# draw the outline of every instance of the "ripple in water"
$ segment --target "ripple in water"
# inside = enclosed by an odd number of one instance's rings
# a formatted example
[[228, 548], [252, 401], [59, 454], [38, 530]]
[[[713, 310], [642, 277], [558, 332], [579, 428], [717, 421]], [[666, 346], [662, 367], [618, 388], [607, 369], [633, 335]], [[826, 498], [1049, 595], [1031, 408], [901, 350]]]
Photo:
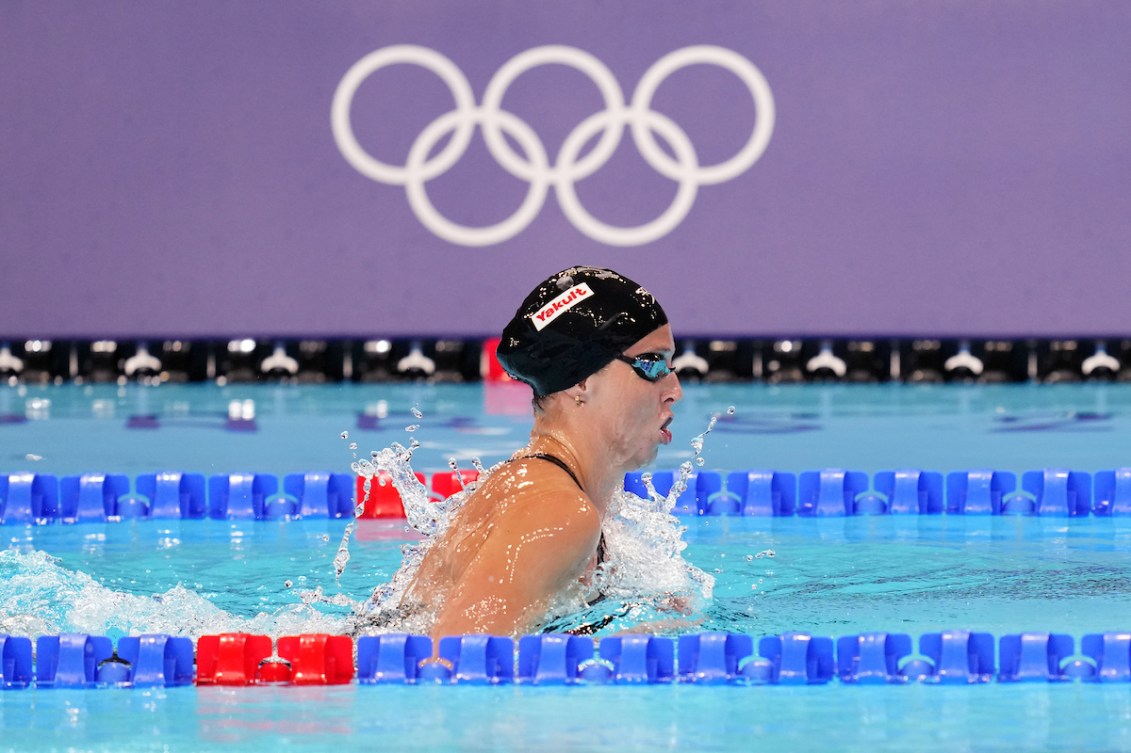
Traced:
[[[301, 602], [249, 618], [232, 615], [182, 583], [152, 597], [116, 591], [101, 584], [86, 573], [66, 568], [44, 551], [0, 550], [0, 633], [32, 636], [73, 632], [116, 636], [161, 633], [191, 637], [228, 632], [247, 632], [275, 636], [308, 633], [353, 634], [384, 632], [426, 632], [433, 615], [402, 610], [400, 601], [423, 558], [479, 483], [473, 482], [447, 500], [433, 502], [411, 467], [412, 454], [420, 444], [414, 438], [407, 447], [397, 443], [351, 465], [364, 479], [365, 495], [375, 478], [378, 484], [393, 483], [405, 504], [408, 531], [420, 533], [422, 540], [402, 546], [402, 564], [389, 581], [379, 585], [364, 602], [344, 593], [326, 594], [320, 586], [311, 591], [293, 590]], [[546, 630], [569, 630], [597, 624], [606, 632], [636, 628], [659, 632], [682, 632], [695, 626], [685, 621], [688, 614], [702, 614], [713, 593], [714, 577], [684, 560], [683, 526], [671, 512], [691, 472], [691, 462], [682, 465], [680, 478], [666, 497], [658, 494], [647, 480], [648, 498], [619, 491], [610, 504], [604, 525], [606, 559], [593, 575], [593, 583], [603, 598], [590, 607], [583, 602], [578, 588], [561, 595], [548, 614]], [[356, 524], [347, 524], [332, 564], [339, 578], [350, 562], [349, 543]], [[483, 481], [491, 472], [477, 458], [472, 462]], [[322, 612], [321, 604], [341, 608], [336, 615]], [[358, 502], [355, 514], [359, 516], [364, 508], [364, 498]], [[287, 579], [282, 586], [290, 590], [294, 583]]]

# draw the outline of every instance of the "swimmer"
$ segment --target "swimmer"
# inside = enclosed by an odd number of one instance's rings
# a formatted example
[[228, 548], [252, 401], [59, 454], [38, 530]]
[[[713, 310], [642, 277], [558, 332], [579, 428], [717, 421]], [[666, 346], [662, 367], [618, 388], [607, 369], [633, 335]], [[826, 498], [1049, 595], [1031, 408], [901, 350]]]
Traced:
[[454, 519], [424, 557], [401, 603], [403, 612], [437, 611], [429, 633], [435, 638], [476, 633], [519, 635], [539, 630], [555, 600], [572, 590], [585, 601], [597, 600], [592, 577], [603, 556], [602, 521], [615, 491], [621, 487], [625, 473], [652, 462], [660, 445], [670, 443], [673, 406], [683, 394], [671, 364], [675, 346], [666, 315], [653, 296], [640, 285], [610, 270], [576, 266], [551, 276], [527, 297], [503, 332], [497, 358], [509, 375], [533, 387], [534, 422], [529, 445], [495, 469], [456, 512]]

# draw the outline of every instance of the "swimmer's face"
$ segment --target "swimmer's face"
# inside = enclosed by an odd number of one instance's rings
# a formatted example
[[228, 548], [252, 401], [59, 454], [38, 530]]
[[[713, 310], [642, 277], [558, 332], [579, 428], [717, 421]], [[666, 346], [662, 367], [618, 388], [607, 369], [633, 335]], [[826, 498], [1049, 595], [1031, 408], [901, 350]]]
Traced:
[[[664, 325], [640, 340], [624, 352], [626, 359], [613, 361], [596, 375], [601, 381], [600, 407], [610, 434], [615, 458], [628, 469], [637, 468], [652, 462], [660, 446], [670, 443], [672, 438], [669, 425], [673, 417], [673, 405], [682, 398], [682, 391], [677, 375], [648, 363], [660, 359], [669, 367], [676, 351], [670, 325]], [[638, 356], [644, 356], [635, 368], [627, 362]]]

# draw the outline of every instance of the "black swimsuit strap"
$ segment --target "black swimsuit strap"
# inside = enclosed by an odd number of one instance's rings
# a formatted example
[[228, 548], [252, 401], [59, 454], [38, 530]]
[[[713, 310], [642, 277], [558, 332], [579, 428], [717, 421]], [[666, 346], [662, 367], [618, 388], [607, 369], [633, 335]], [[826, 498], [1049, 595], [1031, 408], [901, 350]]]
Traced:
[[[575, 474], [563, 460], [556, 456], [548, 453], [539, 452], [526, 455], [521, 457], [522, 460], [527, 458], [544, 460], [552, 463], [565, 471], [580, 489], [584, 490], [580, 482]], [[606, 553], [604, 532], [602, 532], [599, 540], [598, 549], [598, 563], [604, 562]]]
[[559, 467], [566, 472], [579, 488], [584, 491], [580, 482], [575, 474], [563, 460], [552, 454], [539, 452], [524, 456], [522, 456], [523, 459], [527, 458], [545, 460]]
[[[538, 459], [547, 461], [559, 467], [566, 472], [579, 488], [584, 491], [583, 487], [575, 474], [563, 460], [556, 456], [548, 453], [538, 452], [523, 456], [516, 459]], [[588, 623], [575, 630], [565, 631], [572, 634], [585, 635], [593, 633], [610, 623], [615, 618], [610, 616], [596, 623]], [[604, 532], [602, 531], [599, 539], [597, 551], [597, 562], [598, 566], [606, 560], [606, 545]], [[605, 595], [601, 594], [586, 605], [590, 607], [604, 599]]]

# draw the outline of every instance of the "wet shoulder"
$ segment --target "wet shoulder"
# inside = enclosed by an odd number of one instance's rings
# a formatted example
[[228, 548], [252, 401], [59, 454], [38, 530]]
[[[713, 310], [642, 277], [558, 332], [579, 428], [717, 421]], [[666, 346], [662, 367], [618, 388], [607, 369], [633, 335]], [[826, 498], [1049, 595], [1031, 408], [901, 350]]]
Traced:
[[599, 516], [593, 503], [569, 474], [555, 464], [532, 458], [517, 459], [497, 469], [491, 476], [481, 490], [494, 503], [512, 511], [539, 516], [549, 514], [565, 519], [576, 519], [579, 523], [590, 518], [599, 526]]

